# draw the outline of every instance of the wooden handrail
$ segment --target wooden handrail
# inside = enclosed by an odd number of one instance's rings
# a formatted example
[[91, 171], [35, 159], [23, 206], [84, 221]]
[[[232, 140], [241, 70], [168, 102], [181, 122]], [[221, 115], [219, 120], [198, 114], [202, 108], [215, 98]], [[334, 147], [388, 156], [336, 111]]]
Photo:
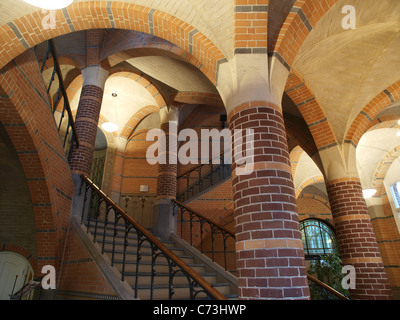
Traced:
[[171, 251], [159, 240], [127, 214], [112, 200], [90, 180], [90, 179], [83, 175], [80, 177], [105, 201], [115, 210], [134, 226], [135, 229], [141, 233], [178, 266], [185, 272], [197, 283], [213, 297], [217, 300], [227, 300], [223, 294], [213, 287], [202, 277], [190, 267], [182, 260], [175, 254]]
[[341, 293], [334, 289], [318, 279], [308, 274], [307, 275], [308, 279], [318, 285], [318, 286], [322, 287], [330, 292], [342, 300], [349, 300], [349, 298], [348, 298]]
[[235, 239], [235, 234], [231, 231], [226, 228], [225, 227], [218, 224], [201, 214], [188, 207], [182, 203], [176, 200], [173, 200], [177, 205], [184, 208], [194, 214], [200, 218], [204, 220], [211, 225], [213, 225], [219, 229], [223, 231], [231, 236]]

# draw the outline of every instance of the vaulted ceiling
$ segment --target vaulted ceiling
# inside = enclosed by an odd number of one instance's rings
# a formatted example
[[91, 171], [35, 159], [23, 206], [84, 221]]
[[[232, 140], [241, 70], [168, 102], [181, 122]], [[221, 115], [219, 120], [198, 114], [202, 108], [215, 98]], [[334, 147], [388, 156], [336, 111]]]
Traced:
[[[290, 67], [301, 76], [321, 106], [339, 144], [343, 143], [349, 130], [358, 116], [363, 113], [371, 102], [400, 80], [400, 4], [398, 0], [340, 0], [329, 2], [334, 4], [319, 20], [308, 22], [314, 25], [295, 55], [294, 62]], [[218, 96], [218, 92], [208, 77], [197, 68], [178, 55], [161, 53], [154, 49], [125, 51], [121, 64], [116, 65], [126, 73], [119, 75], [115, 74], [107, 83], [103, 113], [104, 118], [110, 117], [110, 106], [116, 103], [111, 94], [116, 92], [118, 96], [119, 110], [122, 126], [137, 111], [151, 104], [157, 104], [152, 95], [127, 73], [143, 75], [159, 90], [171, 94], [182, 92], [197, 92]], [[134, 4], [159, 10], [183, 21], [200, 32], [218, 48], [227, 59], [233, 59], [235, 50], [234, 46], [235, 34], [235, 0], [121, 0], [119, 1], [96, 1], [108, 6], [112, 3]], [[288, 27], [289, 18], [298, 13], [303, 2], [311, 3], [314, 1], [278, 0], [268, 0], [268, 51], [273, 51], [276, 41]], [[39, 10], [21, 0], [2, 0], [0, 4], [0, 27]], [[85, 30], [74, 33], [69, 33], [55, 40], [59, 53], [72, 57], [84, 54]], [[383, 154], [380, 150], [373, 152], [377, 147], [370, 133], [358, 151], [359, 163], [368, 163], [368, 176], [373, 175], [374, 169], [371, 163], [379, 163]], [[345, 30], [342, 25], [343, 17], [342, 8], [348, 4], [356, 8], [356, 30]], [[396, 116], [400, 115], [400, 106], [393, 91], [389, 91], [390, 103], [377, 113], [376, 117]], [[393, 130], [385, 132], [385, 152], [398, 144], [395, 124]], [[285, 94], [283, 105], [285, 112], [299, 118], [303, 117], [296, 106]], [[79, 81], [79, 70], [75, 67], [64, 65], [64, 75], [70, 77], [69, 84]], [[76, 109], [80, 89], [71, 92], [72, 106]], [[86, 0], [74, 0], [78, 3], [90, 2]], [[117, 34], [119, 30], [112, 30], [112, 35]], [[44, 49], [39, 47], [39, 56]], [[307, 178], [302, 176], [297, 178], [303, 180]], [[302, 20], [306, 9], [304, 5]]]

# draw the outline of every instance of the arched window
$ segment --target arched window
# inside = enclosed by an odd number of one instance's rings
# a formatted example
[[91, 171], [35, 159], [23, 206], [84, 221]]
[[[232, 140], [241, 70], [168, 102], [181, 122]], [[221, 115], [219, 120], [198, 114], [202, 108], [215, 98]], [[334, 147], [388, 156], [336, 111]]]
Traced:
[[319, 256], [333, 253], [337, 251], [336, 238], [335, 234], [331, 228], [327, 224], [322, 221], [315, 219], [308, 219], [300, 222], [300, 228], [302, 235], [303, 244], [306, 256], [310, 258], [314, 256]]

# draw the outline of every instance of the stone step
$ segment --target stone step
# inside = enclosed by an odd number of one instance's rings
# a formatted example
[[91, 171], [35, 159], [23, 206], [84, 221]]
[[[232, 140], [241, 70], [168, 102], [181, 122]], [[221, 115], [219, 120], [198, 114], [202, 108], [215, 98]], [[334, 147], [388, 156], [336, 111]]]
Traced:
[[[161, 261], [157, 261], [154, 267], [155, 271], [158, 272], [169, 272], [169, 267], [167, 263]], [[125, 262], [125, 272], [136, 272], [136, 261], [130, 260], [129, 260]], [[203, 264], [186, 264], [198, 273], [204, 273], [205, 271], [205, 265]], [[151, 266], [151, 262], [142, 261], [139, 265], [139, 271], [145, 271], [150, 270]], [[123, 265], [122, 260], [117, 260], [114, 262], [114, 266], [116, 267], [119, 272], [122, 272]]]
[[[128, 248], [125, 255], [125, 259], [128, 260], [132, 261], [136, 261], [137, 254], [136, 250], [132, 250], [132, 249], [128, 247]], [[143, 261], [150, 262], [152, 261], [152, 257], [151, 253], [146, 252], [142, 252], [141, 255], [141, 262]], [[184, 262], [187, 264], [192, 263], [194, 263], [194, 259], [193, 256], [180, 255], [179, 258]], [[123, 251], [121, 250], [114, 250], [114, 261], [117, 260], [123, 260]], [[108, 255], [111, 260], [112, 258], [112, 251], [111, 249], [109, 250], [104, 250], [104, 252]], [[157, 260], [161, 261], [163, 260], [160, 256]]]
[[[177, 285], [173, 287], [174, 295], [172, 296], [172, 300], [188, 300], [190, 297], [190, 289], [188, 285]], [[153, 298], [155, 300], [169, 300], [169, 285], [154, 285]], [[140, 285], [138, 288], [138, 297], [143, 300], [149, 300], [150, 298], [151, 287], [148, 285]], [[229, 284], [215, 284], [212, 286], [225, 295], [230, 295], [230, 289]], [[196, 295], [196, 299], [209, 299], [206, 293], [202, 292], [203, 289], [200, 287], [196, 287], [196, 290], [200, 292]]]
[[[169, 273], [161, 272], [156, 272], [153, 280], [155, 285], [168, 285], [170, 280]], [[138, 286], [145, 285], [150, 285], [152, 280], [151, 272], [138, 272]], [[173, 277], [172, 282], [173, 285], [187, 285], [190, 281], [183, 273], [178, 273]], [[136, 281], [136, 272], [125, 272], [125, 280], [134, 288]], [[210, 273], [199, 273], [205, 280], [212, 284], [217, 282], [216, 274]]]

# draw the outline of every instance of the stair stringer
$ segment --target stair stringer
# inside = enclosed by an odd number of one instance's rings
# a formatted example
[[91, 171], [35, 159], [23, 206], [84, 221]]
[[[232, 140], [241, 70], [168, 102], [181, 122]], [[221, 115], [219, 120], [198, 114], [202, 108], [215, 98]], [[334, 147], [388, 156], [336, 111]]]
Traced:
[[135, 298], [134, 290], [131, 287], [126, 281], [121, 281], [121, 275], [120, 271], [116, 268], [111, 266], [111, 260], [106, 254], [102, 254], [100, 246], [97, 242], [95, 242], [92, 234], [86, 232], [86, 227], [79, 222], [77, 217], [73, 216], [71, 218], [71, 226], [75, 231], [85, 247], [93, 258], [104, 277], [107, 281], [111, 287], [121, 300], [141, 300]]
[[236, 277], [231, 273], [227, 271], [222, 267], [214, 262], [208, 257], [200, 252], [199, 250], [192, 246], [187, 242], [179, 237], [178, 235], [174, 233], [170, 235], [170, 240], [174, 242], [178, 246], [184, 249], [188, 254], [192, 255], [197, 262], [205, 265], [205, 267], [211, 271], [216, 273], [219, 282], [225, 282], [230, 284], [231, 293], [237, 293], [238, 287], [238, 281]]

